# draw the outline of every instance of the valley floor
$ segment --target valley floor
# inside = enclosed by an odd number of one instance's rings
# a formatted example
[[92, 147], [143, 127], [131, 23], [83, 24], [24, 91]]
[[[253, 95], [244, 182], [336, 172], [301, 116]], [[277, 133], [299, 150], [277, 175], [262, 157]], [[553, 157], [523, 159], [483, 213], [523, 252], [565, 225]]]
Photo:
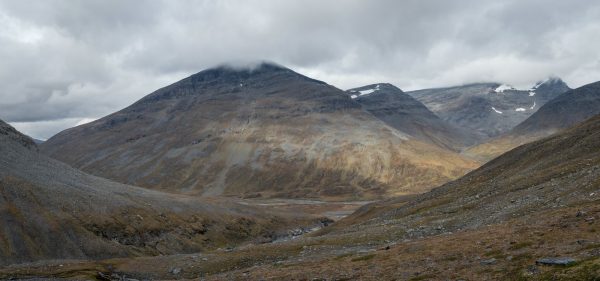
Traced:
[[324, 217], [337, 221], [351, 214], [360, 207], [374, 201], [347, 201], [333, 202], [305, 199], [238, 199], [240, 200], [233, 199], [240, 204], [258, 207], [264, 207], [273, 210], [279, 210], [284, 211]]
[[[241, 246], [234, 249], [223, 249], [204, 253], [181, 255], [116, 259], [97, 261], [52, 261], [10, 266], [0, 270], [0, 279], [24, 279], [33, 277], [107, 280], [123, 278], [166, 280], [182, 279], [231, 280], [596, 280], [591, 278], [600, 274], [600, 202], [595, 201], [582, 205], [564, 207], [522, 218], [516, 218], [501, 224], [452, 233], [406, 239], [405, 231], [392, 224], [380, 224], [372, 226], [369, 231], [337, 232], [321, 235], [317, 232], [300, 238], [280, 243]], [[543, 265], [536, 263], [540, 258], [572, 257], [576, 262], [567, 266]]]

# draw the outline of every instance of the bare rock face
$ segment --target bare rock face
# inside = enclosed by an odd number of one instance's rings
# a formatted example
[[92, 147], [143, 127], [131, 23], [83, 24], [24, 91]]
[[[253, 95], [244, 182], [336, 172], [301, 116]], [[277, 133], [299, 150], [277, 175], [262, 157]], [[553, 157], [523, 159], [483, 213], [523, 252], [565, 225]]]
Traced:
[[547, 102], [570, 89], [560, 78], [550, 78], [545, 81], [541, 81], [529, 89], [516, 89], [511, 86], [497, 83], [482, 83], [453, 87], [413, 91], [407, 93], [423, 103], [432, 111], [444, 120], [461, 128], [465, 128], [478, 135], [481, 142], [509, 131], [534, 113]]
[[394, 194], [422, 192], [432, 187], [457, 177], [478, 165], [452, 152], [418, 140], [385, 124], [363, 109], [344, 92], [323, 82], [306, 77], [278, 65], [263, 63], [253, 68], [237, 69], [225, 66], [206, 70], [152, 93], [127, 108], [91, 123], [63, 131], [40, 146], [44, 153], [88, 172], [122, 182], [168, 191], [209, 196], [318, 197], [353, 199], [374, 198]]

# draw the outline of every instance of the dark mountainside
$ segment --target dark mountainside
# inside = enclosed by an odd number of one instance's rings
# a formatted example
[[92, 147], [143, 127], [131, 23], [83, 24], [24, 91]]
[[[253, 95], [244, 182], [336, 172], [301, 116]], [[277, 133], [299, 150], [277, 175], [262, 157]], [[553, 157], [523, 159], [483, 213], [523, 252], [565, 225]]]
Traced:
[[32, 140], [0, 120], [0, 226], [0, 266], [10, 264], [52, 259], [92, 259], [147, 255], [159, 255], [195, 252], [236, 245], [248, 241], [268, 241], [277, 237], [278, 233], [302, 224], [309, 225], [311, 219], [264, 211], [223, 200], [203, 200], [181, 196], [176, 196], [117, 183], [83, 173], [57, 161], [40, 154]]
[[425, 192], [428, 188], [455, 178], [476, 167], [477, 163], [453, 152], [420, 141], [385, 124], [363, 109], [344, 92], [323, 82], [314, 80], [277, 65], [264, 63], [253, 69], [236, 69], [221, 67], [206, 70], [156, 91], [123, 110], [93, 122], [63, 131], [40, 145], [41, 151], [82, 170], [121, 182], [157, 189], [206, 196], [222, 196], [351, 199], [378, 198], [393, 195]]
[[445, 148], [459, 151], [462, 149], [475, 143], [476, 137], [466, 130], [453, 126], [442, 120], [428, 109], [423, 104], [393, 85], [385, 83], [380, 83], [347, 90], [347, 93], [366, 110], [390, 126], [408, 134], [420, 140], [434, 144]]
[[570, 89], [560, 78], [551, 78], [547, 80], [539, 82], [529, 90], [517, 90], [509, 86], [496, 83], [484, 83], [446, 88], [430, 89], [406, 92], [421, 102], [442, 119], [458, 127], [468, 129], [479, 135], [481, 142], [509, 131], [537, 111], [542, 105]]
[[0, 136], [9, 141], [15, 142], [20, 144], [28, 149], [36, 150], [38, 149], [34, 139], [24, 135], [19, 132], [14, 128], [6, 123], [0, 120]]
[[487, 142], [468, 149], [465, 154], [470, 156], [474, 156], [483, 160], [488, 160], [519, 145], [534, 141], [560, 131], [574, 125], [600, 113], [600, 82], [595, 82], [564, 93], [543, 105], [540, 109], [527, 119], [510, 131]]

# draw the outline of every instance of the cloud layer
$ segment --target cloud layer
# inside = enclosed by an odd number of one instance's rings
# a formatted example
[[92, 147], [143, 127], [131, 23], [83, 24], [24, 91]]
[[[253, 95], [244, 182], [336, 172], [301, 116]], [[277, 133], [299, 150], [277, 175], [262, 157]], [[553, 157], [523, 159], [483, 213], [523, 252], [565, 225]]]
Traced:
[[269, 0], [222, 1], [92, 1], [41, 1], [8, 0], [0, 2], [0, 117], [34, 137], [45, 138], [82, 121], [100, 117], [124, 107], [154, 90], [208, 67], [226, 62], [240, 63], [265, 59], [277, 62], [305, 74], [342, 88], [348, 88], [376, 82], [391, 82], [405, 90], [485, 81], [498, 81], [525, 87], [552, 74], [561, 77], [572, 87], [600, 80], [600, 7], [599, 1], [518, 0], [492, 1], [479, 0], [345, 1], [324, 0], [288, 1]]

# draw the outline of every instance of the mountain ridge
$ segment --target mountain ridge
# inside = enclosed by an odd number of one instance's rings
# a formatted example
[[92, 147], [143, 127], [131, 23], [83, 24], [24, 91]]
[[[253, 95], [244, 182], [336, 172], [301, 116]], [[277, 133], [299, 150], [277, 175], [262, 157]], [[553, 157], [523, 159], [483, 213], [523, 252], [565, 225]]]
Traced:
[[424, 105], [392, 84], [386, 83], [378, 83], [346, 90], [347, 93], [366, 110], [387, 124], [397, 129], [415, 137], [420, 140], [448, 149], [459, 151], [468, 146], [474, 143], [475, 136], [472, 136], [466, 131], [448, 124], [433, 113]]

